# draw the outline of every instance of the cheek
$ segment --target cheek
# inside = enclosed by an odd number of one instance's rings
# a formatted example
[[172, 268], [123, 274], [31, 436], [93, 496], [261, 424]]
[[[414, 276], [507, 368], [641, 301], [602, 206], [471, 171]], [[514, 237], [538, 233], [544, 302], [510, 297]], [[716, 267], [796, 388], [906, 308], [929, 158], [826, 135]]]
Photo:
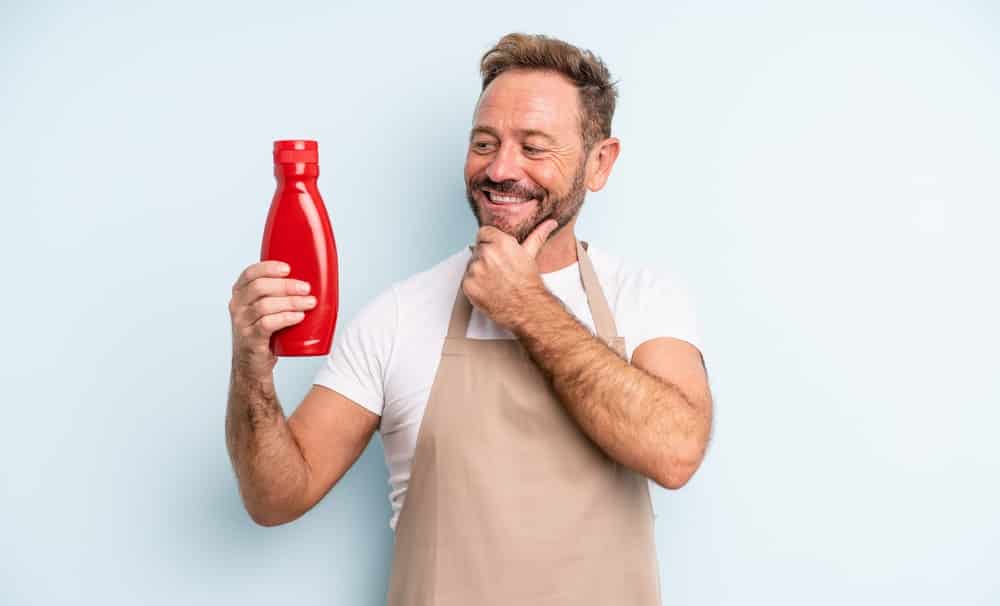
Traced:
[[488, 163], [484, 158], [470, 152], [466, 158], [464, 170], [465, 179], [467, 183], [475, 176], [483, 171], [486, 167]]
[[556, 165], [547, 161], [531, 168], [527, 173], [528, 177], [536, 184], [549, 192], [564, 190], [563, 182], [565, 178], [561, 173]]

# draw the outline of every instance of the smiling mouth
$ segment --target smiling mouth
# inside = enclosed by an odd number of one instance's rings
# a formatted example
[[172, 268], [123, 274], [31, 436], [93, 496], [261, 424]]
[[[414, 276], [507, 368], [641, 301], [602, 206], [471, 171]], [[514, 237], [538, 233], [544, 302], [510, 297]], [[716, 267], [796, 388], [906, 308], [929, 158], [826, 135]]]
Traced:
[[521, 204], [535, 200], [537, 198], [520, 196], [512, 194], [502, 194], [486, 189], [481, 190], [488, 202], [497, 205], [508, 205]]

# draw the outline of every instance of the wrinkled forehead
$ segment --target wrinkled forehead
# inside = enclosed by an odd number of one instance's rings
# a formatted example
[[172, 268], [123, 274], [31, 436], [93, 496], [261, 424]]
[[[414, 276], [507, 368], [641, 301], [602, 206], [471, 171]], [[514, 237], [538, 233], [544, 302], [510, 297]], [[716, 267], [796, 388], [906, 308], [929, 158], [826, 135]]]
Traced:
[[554, 138], [561, 139], [579, 136], [580, 120], [579, 94], [576, 88], [567, 78], [555, 72], [535, 70], [511, 70], [500, 75], [482, 92], [473, 116], [473, 127], [487, 127], [502, 134], [529, 131], [540, 131], [548, 133]]

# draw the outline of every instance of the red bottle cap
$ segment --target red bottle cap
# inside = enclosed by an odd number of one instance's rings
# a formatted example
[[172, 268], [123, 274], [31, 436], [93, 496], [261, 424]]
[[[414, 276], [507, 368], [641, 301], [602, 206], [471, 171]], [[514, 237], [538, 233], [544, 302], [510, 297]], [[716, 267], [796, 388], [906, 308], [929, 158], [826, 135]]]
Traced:
[[296, 164], [301, 163], [318, 164], [318, 143], [314, 140], [278, 140], [274, 142], [273, 155], [275, 164]]

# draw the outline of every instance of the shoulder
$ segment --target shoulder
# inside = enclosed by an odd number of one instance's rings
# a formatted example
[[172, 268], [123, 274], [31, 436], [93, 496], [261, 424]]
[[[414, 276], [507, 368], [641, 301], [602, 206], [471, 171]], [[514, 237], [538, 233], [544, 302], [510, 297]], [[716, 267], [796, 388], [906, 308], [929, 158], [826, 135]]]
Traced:
[[606, 293], [609, 298], [613, 296], [636, 301], [654, 301], [663, 297], [690, 298], [690, 291], [687, 280], [673, 268], [662, 264], [642, 263], [631, 260], [626, 260], [597, 246], [590, 245], [588, 251], [603, 287], [612, 292]]
[[658, 337], [672, 337], [689, 342], [700, 350], [701, 344], [695, 299], [685, 278], [673, 268], [654, 264], [626, 261], [597, 247], [590, 246], [590, 256], [621, 333], [625, 337], [629, 356], [638, 345]]
[[395, 295], [400, 304], [400, 313], [404, 316], [419, 316], [431, 309], [438, 309], [443, 302], [450, 303], [454, 298], [471, 254], [466, 246], [432, 266], [393, 284]]
[[421, 311], [426, 311], [435, 300], [445, 296], [454, 296], [454, 290], [450, 295], [446, 295], [447, 287], [450, 283], [458, 284], [470, 254], [466, 247], [442, 260], [431, 267], [392, 283], [379, 292], [362, 307], [356, 317], [356, 322], [369, 329], [374, 325], [389, 328], [398, 327], [400, 319], [415, 314], [419, 316]]

